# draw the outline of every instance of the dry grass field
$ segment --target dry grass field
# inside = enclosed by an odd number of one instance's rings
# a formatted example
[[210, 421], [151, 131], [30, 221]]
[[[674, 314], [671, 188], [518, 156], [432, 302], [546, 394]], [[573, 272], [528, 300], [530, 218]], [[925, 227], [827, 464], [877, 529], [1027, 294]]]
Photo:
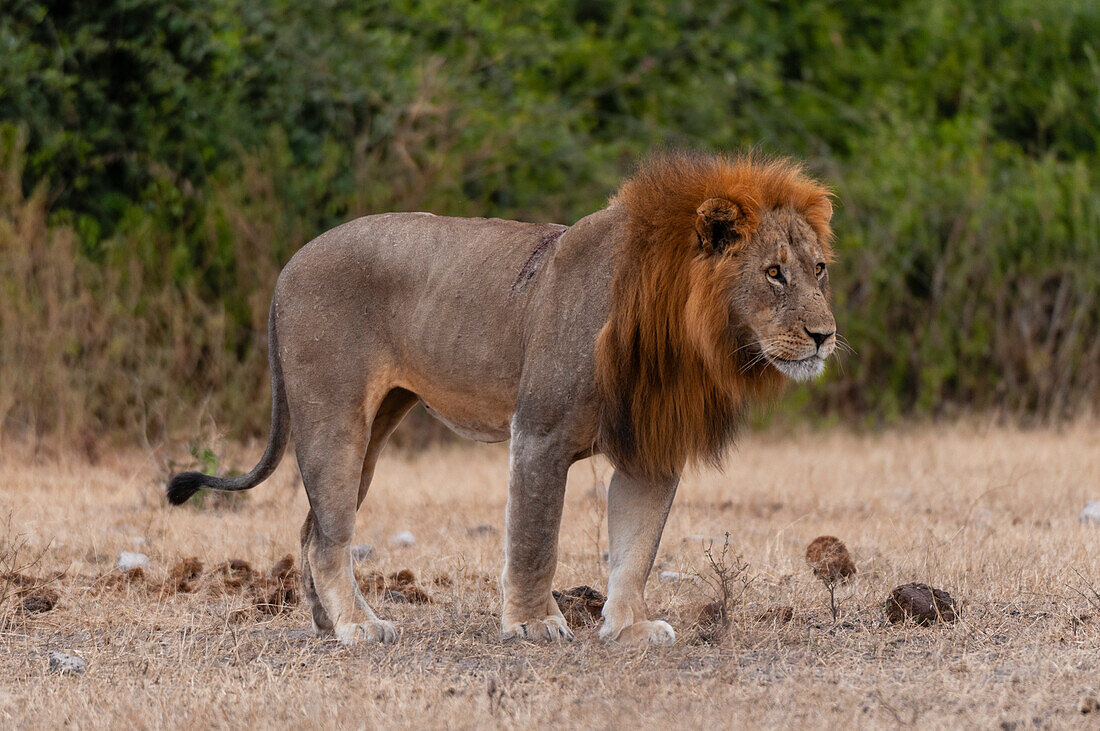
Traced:
[[[1100, 726], [1100, 712], [1082, 714], [1082, 699], [1100, 694], [1100, 595], [1100, 528], [1077, 520], [1085, 501], [1100, 499], [1100, 424], [1084, 423], [1056, 431], [1022, 431], [972, 424], [872, 435], [832, 432], [745, 437], [724, 471], [686, 476], [666, 530], [648, 592], [651, 609], [678, 629], [678, 640], [668, 649], [602, 645], [594, 627], [580, 628], [569, 645], [502, 644], [498, 638], [507, 452], [502, 446], [460, 446], [385, 455], [358, 521], [357, 541], [377, 547], [360, 573], [412, 571], [430, 603], [399, 603], [373, 595], [372, 602], [402, 633], [396, 645], [347, 647], [309, 636], [307, 613], [299, 607], [263, 613], [218, 565], [237, 558], [264, 572], [285, 554], [298, 555], [298, 529], [307, 507], [292, 458], [271, 479], [235, 504], [169, 509], [162, 497], [166, 455], [140, 452], [103, 456], [96, 464], [63, 455], [37, 457], [13, 445], [0, 452], [0, 509], [4, 567], [41, 580], [58, 596], [55, 609], [34, 613], [22, 611], [23, 590], [8, 580], [0, 620], [0, 727], [529, 727], [800, 726], [1046, 728]], [[606, 535], [596, 483], [609, 477], [605, 462], [578, 463], [571, 471], [556, 587], [606, 586]], [[881, 606], [891, 588], [914, 580], [942, 588], [964, 604], [959, 622], [928, 627], [887, 623]], [[711, 577], [704, 549], [719, 552], [725, 532], [748, 568], [733, 582], [737, 597], [727, 635], [695, 625], [701, 607], [713, 598], [692, 572]], [[804, 563], [805, 546], [821, 533], [838, 536], [850, 547], [859, 573], [837, 591], [838, 615], [834, 622], [826, 590]], [[141, 551], [153, 560], [144, 578], [131, 581], [113, 569], [120, 551]], [[53, 649], [78, 654], [89, 664], [83, 676], [51, 675], [47, 660]], [[261, 446], [227, 448], [223, 468], [249, 468]], [[190, 556], [204, 567], [169, 579], [171, 568]], [[415, 546], [389, 546], [389, 537], [406, 529], [416, 536]], [[661, 581], [659, 571], [682, 573], [682, 580]]]

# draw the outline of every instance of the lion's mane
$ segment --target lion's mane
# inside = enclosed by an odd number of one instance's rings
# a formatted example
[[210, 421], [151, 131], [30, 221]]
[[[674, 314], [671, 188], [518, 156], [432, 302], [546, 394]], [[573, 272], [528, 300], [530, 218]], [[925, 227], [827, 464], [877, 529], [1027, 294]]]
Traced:
[[731, 201], [741, 210], [735, 233], [739, 242], [750, 241], [763, 211], [788, 206], [800, 213], [814, 230], [827, 257], [831, 257], [831, 204], [828, 190], [805, 175], [800, 166], [787, 160], [672, 153], [653, 157], [622, 185], [613, 199], [625, 207], [627, 219], [622, 251], [613, 282], [610, 315], [596, 342], [595, 365], [600, 407], [597, 447], [620, 468], [642, 479], [664, 479], [679, 474], [688, 461], [719, 462], [749, 402], [773, 397], [781, 387], [782, 377], [753, 353], [735, 346], [747, 326], [733, 320], [729, 297], [730, 286], [741, 273], [736, 252], [710, 253], [700, 246], [697, 232], [698, 210], [711, 197]]

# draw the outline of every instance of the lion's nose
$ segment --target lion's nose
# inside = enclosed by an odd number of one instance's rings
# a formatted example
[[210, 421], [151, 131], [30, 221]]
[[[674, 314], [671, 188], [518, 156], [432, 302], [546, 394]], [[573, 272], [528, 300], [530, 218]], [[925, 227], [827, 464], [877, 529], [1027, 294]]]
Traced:
[[808, 328], [804, 328], [806, 332], [813, 340], [819, 349], [827, 339], [835, 334], [835, 329], [827, 332], [818, 332], [812, 331]]

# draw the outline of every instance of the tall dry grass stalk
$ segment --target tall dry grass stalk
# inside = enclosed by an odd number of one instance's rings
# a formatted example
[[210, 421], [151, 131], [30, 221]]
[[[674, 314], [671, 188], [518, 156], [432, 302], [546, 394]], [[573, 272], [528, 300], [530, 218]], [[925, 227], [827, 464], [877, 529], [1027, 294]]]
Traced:
[[[24, 161], [22, 141], [17, 138], [0, 145], [0, 439], [14, 436], [44, 447], [43, 436], [93, 455], [107, 432], [114, 431], [147, 440], [160, 439], [180, 403], [206, 404], [214, 413], [238, 413], [242, 404], [263, 405], [267, 385], [261, 319], [266, 317], [266, 303], [260, 293], [270, 291], [279, 266], [261, 251], [270, 234], [259, 230], [263, 218], [228, 218], [235, 239], [248, 255], [238, 257], [242, 279], [253, 283], [247, 300], [256, 304], [256, 346], [241, 354], [226, 350], [228, 318], [223, 304], [200, 297], [198, 282], [169, 277], [174, 251], [162, 232], [140, 225], [114, 236], [94, 258], [83, 253], [74, 227], [50, 218], [45, 186], [25, 196], [19, 182]], [[246, 427], [260, 424], [266, 418], [260, 405], [253, 423], [243, 418]], [[245, 180], [263, 192], [255, 176]]]

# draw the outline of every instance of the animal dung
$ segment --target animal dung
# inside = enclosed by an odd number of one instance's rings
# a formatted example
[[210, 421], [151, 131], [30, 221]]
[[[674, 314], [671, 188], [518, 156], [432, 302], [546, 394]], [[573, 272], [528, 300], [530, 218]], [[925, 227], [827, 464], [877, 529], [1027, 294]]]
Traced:
[[721, 601], [711, 601], [701, 606], [697, 613], [696, 624], [701, 625], [710, 625], [723, 623], [728, 615]]
[[597, 590], [587, 585], [582, 585], [562, 591], [553, 590], [552, 594], [569, 627], [574, 628], [590, 626], [600, 621], [605, 600], [604, 595]]
[[0, 577], [0, 583], [6, 584], [14, 589], [13, 595], [20, 601], [20, 611], [25, 614], [43, 613], [52, 610], [56, 605], [59, 599], [59, 594], [54, 590], [45, 586], [45, 582], [33, 577], [18, 573], [11, 573]]
[[59, 599], [59, 594], [51, 589], [43, 587], [32, 591], [22, 599], [21, 609], [23, 613], [41, 613], [51, 611], [56, 605]]
[[834, 536], [819, 536], [812, 541], [807, 548], [805, 558], [807, 563], [811, 568], [816, 576], [826, 583], [838, 583], [843, 582], [856, 573], [856, 567], [845, 544]]
[[911, 621], [924, 626], [930, 626], [939, 622], [954, 622], [958, 617], [959, 609], [956, 601], [946, 592], [921, 583], [911, 583], [894, 588], [884, 605], [884, 610], [890, 622], [895, 624]]
[[188, 557], [177, 563], [170, 571], [166, 588], [185, 593], [193, 591], [193, 583], [201, 577], [203, 570], [203, 563], [196, 557]]
[[278, 579], [285, 579], [293, 569], [295, 561], [291, 554], [287, 554], [274, 564], [269, 574], [271, 578]]
[[409, 569], [403, 569], [393, 573], [389, 577], [390, 581], [395, 584], [415, 584], [416, 580], [415, 573]]
[[794, 612], [792, 606], [777, 606], [763, 610], [756, 615], [755, 620], [760, 623], [784, 624], [790, 622], [793, 618]]
[[240, 559], [231, 559], [216, 568], [213, 573], [222, 577], [223, 588], [226, 592], [243, 588], [249, 586], [257, 578], [257, 573], [248, 562]]
[[118, 590], [122, 589], [133, 584], [142, 584], [145, 580], [145, 570], [140, 565], [120, 572], [111, 572], [100, 577], [99, 584], [102, 588]]
[[299, 586], [301, 582], [300, 572], [294, 568], [294, 558], [289, 553], [273, 565], [267, 578], [255, 578], [250, 586], [254, 609], [264, 614], [274, 615], [289, 611], [299, 603]]
[[[356, 576], [357, 583], [362, 593], [380, 594], [385, 601], [405, 602], [417, 604], [429, 603], [433, 601], [432, 597], [426, 590], [419, 586], [414, 572], [408, 569], [403, 569], [386, 576], [376, 571]], [[395, 595], [400, 595], [402, 599], [397, 599]]]

